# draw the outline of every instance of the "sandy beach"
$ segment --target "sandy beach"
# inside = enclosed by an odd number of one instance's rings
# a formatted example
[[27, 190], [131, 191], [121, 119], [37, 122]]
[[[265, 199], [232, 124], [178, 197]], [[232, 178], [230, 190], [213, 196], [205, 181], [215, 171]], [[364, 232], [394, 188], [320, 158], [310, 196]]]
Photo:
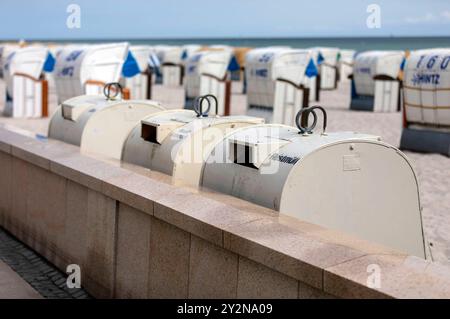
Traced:
[[[437, 262], [450, 264], [450, 158], [435, 154], [422, 154], [410, 152], [405, 152], [416, 172], [419, 182], [424, 230], [426, 239], [430, 244], [433, 259]], [[315, 104], [325, 107], [328, 112], [328, 131], [354, 131], [373, 134], [381, 136], [383, 141], [398, 147], [400, 141], [402, 117], [401, 113], [381, 113], [359, 112], [349, 110], [350, 94], [350, 83], [341, 83], [337, 90], [321, 92], [321, 101]], [[184, 91], [182, 87], [163, 87], [158, 85], [153, 87], [153, 99], [161, 102], [165, 107], [170, 109], [183, 107], [184, 97]], [[0, 123], [11, 125], [43, 135], [47, 134], [48, 119], [16, 119], [0, 117]], [[241, 83], [233, 83], [233, 93], [231, 101], [232, 114], [245, 114], [246, 96], [241, 93]], [[56, 96], [54, 88], [50, 87], [50, 115], [56, 107]], [[4, 105], [4, 83], [0, 80], [0, 111]]]

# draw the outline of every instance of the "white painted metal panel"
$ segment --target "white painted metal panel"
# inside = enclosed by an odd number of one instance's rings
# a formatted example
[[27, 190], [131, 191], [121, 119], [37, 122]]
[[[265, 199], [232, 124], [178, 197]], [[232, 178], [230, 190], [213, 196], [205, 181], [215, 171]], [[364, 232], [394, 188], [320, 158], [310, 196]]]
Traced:
[[[202, 167], [204, 162], [217, 143], [222, 140], [223, 136], [240, 128], [262, 123], [262, 119], [245, 116], [205, 117], [198, 117], [195, 112], [187, 110], [172, 110], [149, 116], [140, 122], [142, 123], [134, 127], [127, 140], [124, 147], [123, 160], [130, 163], [140, 165], [173, 176], [176, 183], [198, 186]], [[145, 141], [142, 137], [146, 126], [149, 132]]]
[[367, 240], [382, 244], [419, 257], [425, 257], [424, 243], [417, 181], [413, 169], [405, 156], [397, 149], [380, 141], [376, 136], [348, 132], [305, 135], [299, 134], [296, 128], [277, 125], [260, 125], [242, 129], [226, 136], [214, 149], [204, 167], [202, 176], [201, 185], [208, 188], [248, 200], [302, 220], [345, 232]]
[[64, 102], [54, 113], [50, 122], [48, 136], [55, 139], [79, 146], [83, 152], [98, 154], [117, 159], [121, 159], [124, 142], [133, 128], [144, 118], [153, 113], [165, 110], [159, 103], [153, 101], [125, 100], [107, 100], [102, 96], [79, 96]]

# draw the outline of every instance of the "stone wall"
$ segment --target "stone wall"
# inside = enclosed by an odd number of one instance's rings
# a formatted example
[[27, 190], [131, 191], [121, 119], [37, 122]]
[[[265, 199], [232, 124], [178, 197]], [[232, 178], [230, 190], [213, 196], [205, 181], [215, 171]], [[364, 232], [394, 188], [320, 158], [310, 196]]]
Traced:
[[[384, 298], [450, 297], [450, 271], [441, 266], [342, 234], [284, 216], [278, 216], [275, 212], [229, 196], [175, 186], [166, 176], [118, 162], [80, 154], [79, 148], [56, 141], [38, 139], [0, 128], [0, 224], [63, 271], [70, 264], [79, 264], [82, 272], [82, 285], [92, 295], [99, 298]], [[381, 277], [380, 288], [369, 288], [367, 284], [369, 276], [368, 265], [379, 265]]]

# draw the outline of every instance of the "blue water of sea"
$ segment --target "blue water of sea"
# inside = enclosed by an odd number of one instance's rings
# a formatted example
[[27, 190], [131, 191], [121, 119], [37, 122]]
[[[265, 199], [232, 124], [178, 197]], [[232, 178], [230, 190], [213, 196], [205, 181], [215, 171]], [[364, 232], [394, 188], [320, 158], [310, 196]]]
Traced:
[[445, 47], [450, 47], [450, 37], [368, 37], [364, 38], [213, 38], [173, 39], [110, 39], [70, 40], [50, 41], [53, 42], [82, 42], [86, 43], [128, 41], [132, 44], [146, 44], [150, 45], [163, 44], [178, 45], [189, 44], [212, 45], [218, 44], [235, 46], [254, 47], [277, 46], [289, 46], [295, 48], [304, 48], [318, 46], [322, 46], [337, 47], [343, 49], [353, 49], [358, 51], [373, 50], [410, 50], [426, 48]]

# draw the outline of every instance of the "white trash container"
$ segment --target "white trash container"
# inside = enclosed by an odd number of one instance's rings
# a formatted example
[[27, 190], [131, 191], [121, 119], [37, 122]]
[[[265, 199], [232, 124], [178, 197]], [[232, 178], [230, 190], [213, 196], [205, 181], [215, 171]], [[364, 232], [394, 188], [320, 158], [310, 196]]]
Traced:
[[201, 186], [250, 201], [304, 221], [340, 231], [420, 257], [425, 258], [425, 248], [417, 180], [411, 164], [403, 153], [394, 147], [379, 141], [379, 137], [351, 132], [299, 134], [299, 128], [274, 124], [265, 124], [248, 127], [227, 135], [215, 148], [206, 162], [202, 173]]
[[244, 116], [199, 116], [195, 111], [187, 110], [172, 110], [151, 115], [144, 119], [133, 129], [124, 146], [123, 161], [142, 166], [173, 176], [174, 182], [191, 186], [198, 186], [202, 167], [215, 145], [226, 135], [240, 128], [263, 123], [263, 119]]
[[137, 100], [108, 100], [104, 96], [98, 95], [91, 96], [83, 95], [68, 100], [62, 103], [53, 115], [49, 124], [48, 137], [75, 145], [80, 146], [82, 152], [97, 154], [103, 156], [120, 160], [122, 156], [123, 146], [129, 134], [136, 125], [144, 118], [151, 114], [165, 110], [159, 103], [147, 100], [143, 101]]

